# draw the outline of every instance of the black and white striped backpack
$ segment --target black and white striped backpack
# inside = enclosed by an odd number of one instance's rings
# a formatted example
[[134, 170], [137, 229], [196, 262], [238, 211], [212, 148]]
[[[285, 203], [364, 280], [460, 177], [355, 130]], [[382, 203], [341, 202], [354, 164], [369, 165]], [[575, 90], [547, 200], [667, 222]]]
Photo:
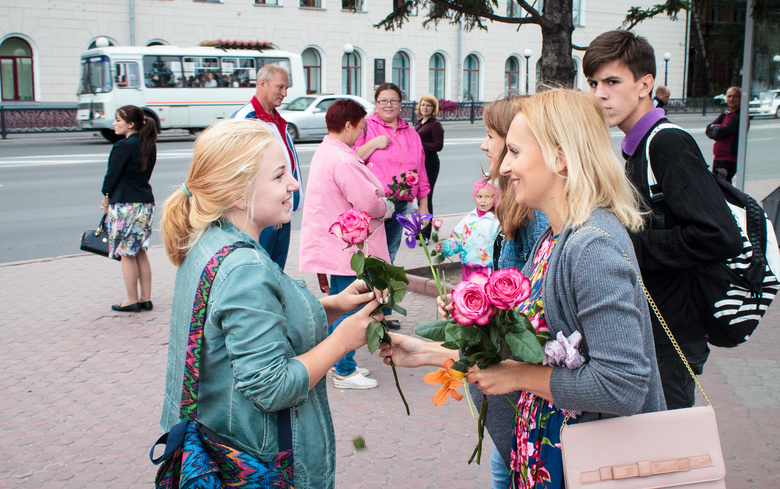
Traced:
[[[746, 341], [752, 334], [780, 288], [778, 277], [780, 270], [780, 251], [772, 223], [756, 200], [737, 189], [719, 174], [712, 174], [740, 229], [743, 240], [743, 247], [740, 254], [722, 262], [696, 271], [698, 290], [693, 294], [708, 333], [709, 344], [721, 347], [734, 347]], [[650, 163], [649, 148], [652, 139], [658, 131], [665, 129], [685, 130], [674, 124], [664, 123], [659, 125], [651, 132], [646, 145], [647, 172], [651, 198], [656, 202], [663, 201], [663, 192], [657, 182]]]

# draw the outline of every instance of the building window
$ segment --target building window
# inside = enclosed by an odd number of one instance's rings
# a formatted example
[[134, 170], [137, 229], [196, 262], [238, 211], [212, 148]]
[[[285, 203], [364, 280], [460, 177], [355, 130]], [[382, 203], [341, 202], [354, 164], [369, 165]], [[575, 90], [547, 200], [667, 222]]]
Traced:
[[445, 61], [443, 55], [436, 53], [429, 59], [429, 92], [434, 95], [438, 99], [443, 99], [445, 96]]
[[318, 9], [322, 8], [322, 0], [299, 0], [300, 2], [299, 4], [301, 8], [313, 8]]
[[321, 59], [319, 53], [314, 48], [307, 48], [302, 54], [302, 60], [306, 83], [306, 94], [321, 93]]
[[573, 0], [572, 23], [573, 26], [581, 27], [584, 26], [583, 21], [583, 12], [582, 8], [583, 0]]
[[365, 3], [363, 0], [342, 0], [342, 10], [348, 11], [363, 12], [365, 11], [364, 7]]
[[410, 78], [410, 64], [408, 55], [399, 51], [394, 56], [392, 60], [392, 82], [400, 88], [402, 92], [402, 100], [409, 100]]
[[279, 6], [280, 5], [279, 0], [254, 0], [254, 4], [257, 5], [275, 6]]
[[344, 54], [342, 57], [342, 84], [341, 82], [342, 93], [361, 96], [361, 85], [360, 81], [361, 77], [361, 60], [357, 53], [355, 52], [348, 55]]
[[514, 18], [519, 18], [525, 16], [525, 12], [519, 5], [516, 0], [507, 0], [507, 17]]
[[480, 68], [478, 59], [475, 55], [471, 54], [466, 57], [464, 65], [463, 76], [463, 85], [464, 89], [463, 100], [479, 101], [479, 84]]
[[504, 78], [504, 90], [506, 94], [516, 95], [520, 94], [519, 88], [520, 76], [520, 64], [516, 57], [512, 56], [506, 60]]
[[2, 101], [30, 101], [34, 99], [33, 73], [33, 61], [31, 48], [27, 42], [20, 38], [12, 37], [5, 40], [0, 46], [0, 85], [2, 85]]

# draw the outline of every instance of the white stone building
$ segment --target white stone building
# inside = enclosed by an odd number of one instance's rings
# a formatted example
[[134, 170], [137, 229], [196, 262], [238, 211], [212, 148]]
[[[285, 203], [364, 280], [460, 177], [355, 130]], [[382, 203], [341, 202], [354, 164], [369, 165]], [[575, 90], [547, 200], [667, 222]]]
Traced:
[[[412, 101], [429, 92], [450, 100], [494, 100], [510, 88], [525, 94], [527, 70], [530, 89], [533, 93], [542, 40], [540, 29], [536, 25], [514, 26], [492, 22], [486, 31], [467, 32], [443, 22], [436, 28], [422, 28], [423, 14], [411, 18], [402, 29], [389, 32], [372, 27], [392, 10], [393, 0], [0, 0], [0, 87], [3, 101], [30, 100], [49, 102], [76, 102], [80, 55], [101, 36], [118, 46], [158, 44], [193, 46], [205, 40], [224, 38], [271, 40], [277, 48], [303, 54], [310, 92], [346, 92], [347, 75], [345, 45], [353, 45], [354, 51], [349, 58], [351, 92], [372, 100], [375, 62], [385, 63], [385, 80], [398, 83]], [[664, 53], [669, 53], [668, 82], [674, 98], [682, 94], [686, 38], [686, 20], [684, 12], [676, 22], [664, 17], [640, 24], [635, 31], [647, 37], [656, 49], [659, 83], [663, 83], [665, 71]], [[573, 37], [574, 45], [586, 46], [599, 33], [619, 27], [633, 0], [574, 0], [576, 27]], [[498, 14], [508, 12], [507, 0], [499, 0]], [[578, 70], [577, 87], [587, 89], [582, 73]], [[583, 51], [572, 53], [578, 68]], [[357, 12], [348, 9], [356, 4]]]

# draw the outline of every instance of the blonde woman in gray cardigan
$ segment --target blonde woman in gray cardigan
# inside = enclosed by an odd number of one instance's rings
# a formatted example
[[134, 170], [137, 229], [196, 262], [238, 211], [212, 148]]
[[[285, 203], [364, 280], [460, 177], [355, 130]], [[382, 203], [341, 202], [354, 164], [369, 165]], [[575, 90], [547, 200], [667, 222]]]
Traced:
[[[656, 363], [649, 311], [640, 282], [629, 231], [637, 231], [643, 226], [643, 217], [638, 210], [637, 197], [613, 151], [603, 106], [595, 96], [571, 90], [553, 89], [523, 100], [506, 137], [508, 153], [501, 165], [501, 174], [510, 176], [517, 204], [541, 210], [549, 218], [550, 226], [540, 239], [522, 273], [532, 281], [532, 294], [518, 309], [528, 314], [537, 329], [548, 329], [553, 339], [546, 345], [544, 364], [538, 365], [509, 360], [483, 370], [473, 367], [467, 381], [490, 397], [487, 427], [494, 442], [511, 467], [516, 487], [564, 488], [559, 439], [560, 426], [567, 412], [576, 416], [576, 423], [666, 409]], [[436, 344], [393, 334], [394, 347], [384, 346], [381, 355], [403, 366], [440, 365], [455, 353]], [[504, 398], [505, 393], [516, 399], [519, 416]]]

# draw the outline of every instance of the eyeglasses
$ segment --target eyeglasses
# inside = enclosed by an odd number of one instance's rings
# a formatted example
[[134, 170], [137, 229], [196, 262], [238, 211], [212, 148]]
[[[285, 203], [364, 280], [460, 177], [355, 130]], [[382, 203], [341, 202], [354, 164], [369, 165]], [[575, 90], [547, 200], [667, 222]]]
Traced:
[[400, 104], [400, 100], [398, 99], [388, 99], [390, 100], [384, 99], [380, 99], [382, 100], [377, 100], [376, 103], [380, 106], [385, 106], [389, 105], [394, 106]]

